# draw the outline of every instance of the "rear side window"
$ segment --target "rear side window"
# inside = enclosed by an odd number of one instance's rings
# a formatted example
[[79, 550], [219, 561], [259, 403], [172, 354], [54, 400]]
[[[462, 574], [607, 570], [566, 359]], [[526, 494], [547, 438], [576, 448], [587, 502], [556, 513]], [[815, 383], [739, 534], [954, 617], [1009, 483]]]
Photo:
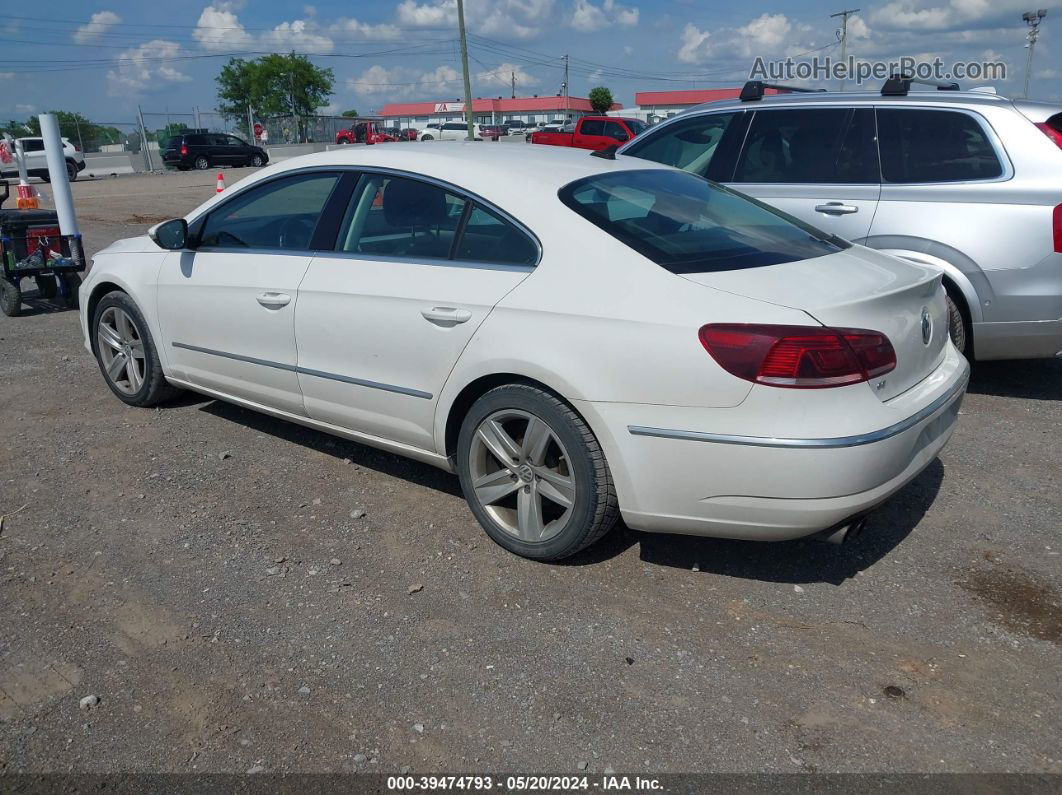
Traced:
[[324, 207], [338, 180], [338, 175], [333, 173], [313, 173], [274, 180], [245, 190], [210, 213], [205, 222], [201, 236], [201, 246], [233, 249], [254, 248], [297, 250], [309, 250], [314, 232]]
[[872, 109], [823, 108], [758, 111], [753, 118], [732, 179], [737, 183], [814, 184], [871, 184], [879, 181], [876, 149], [874, 145], [874, 118]]
[[169, 139], [166, 144], [166, 149], [178, 149], [181, 144], [181, 136], [174, 136]]
[[195, 134], [185, 136], [185, 142], [190, 146], [201, 146], [207, 144], [207, 137], [204, 135]]
[[581, 124], [580, 130], [581, 134], [599, 136], [604, 134], [603, 132], [604, 122], [600, 120], [586, 120]]
[[520, 230], [493, 212], [478, 205], [473, 205], [461, 234], [455, 258], [459, 260], [505, 264], [533, 265], [537, 259], [538, 254], [536, 245]]
[[637, 170], [594, 175], [567, 185], [558, 193], [562, 202], [578, 214], [649, 259], [673, 273], [695, 273], [736, 270], [780, 264], [822, 256], [842, 250], [847, 244], [751, 199], [691, 174], [668, 170]]
[[44, 143], [42, 139], [23, 139], [21, 142], [22, 148], [24, 152], [33, 152], [44, 151], [45, 149]]
[[679, 168], [718, 181], [729, 181], [733, 175], [734, 156], [726, 154], [729, 145], [723, 141], [731, 142], [729, 149], [735, 154], [740, 143], [738, 134], [743, 125], [734, 123], [737, 119], [745, 117], [743, 112], [729, 112], [703, 115], [672, 123], [641, 138], [624, 150], [626, 154]]
[[885, 182], [905, 184], [970, 181], [998, 178], [1003, 174], [1003, 167], [986, 131], [975, 117], [965, 113], [942, 110], [900, 109], [878, 109], [877, 114], [882, 175]]

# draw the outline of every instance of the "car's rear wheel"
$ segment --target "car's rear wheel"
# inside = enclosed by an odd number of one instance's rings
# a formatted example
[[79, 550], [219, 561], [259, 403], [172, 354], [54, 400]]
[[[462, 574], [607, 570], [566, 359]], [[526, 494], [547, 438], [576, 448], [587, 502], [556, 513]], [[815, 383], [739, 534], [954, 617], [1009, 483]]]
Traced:
[[963, 312], [949, 293], [946, 293], [946, 301], [948, 313], [948, 322], [949, 334], [953, 343], [960, 353], [967, 354], [968, 342], [968, 331], [966, 321]]
[[420, 140], [423, 141], [429, 141], [434, 140], [434, 136], [430, 135], [431, 134], [427, 134], [422, 136], [421, 136]]
[[126, 293], [116, 291], [106, 294], [96, 307], [92, 328], [95, 353], [105, 380], [112, 391], [119, 399], [130, 405], [142, 407], [152, 406], [174, 396], [179, 391], [167, 382], [163, 373], [157, 352], [144, 318], [137, 306]]
[[210, 168], [210, 161], [207, 157], [200, 155], [195, 158], [194, 163], [194, 168], [198, 170], [205, 170]]
[[76, 163], [68, 160], [66, 163], [67, 175], [70, 182], [76, 181], [78, 177], [79, 173]]
[[457, 468], [463, 492], [476, 518], [494, 542], [523, 557], [546, 561], [563, 559], [594, 543], [613, 526], [618, 516], [618, 504], [612, 477], [599, 442], [585, 422], [568, 404], [549, 392], [523, 383], [497, 387], [479, 398], [464, 418], [457, 442]]

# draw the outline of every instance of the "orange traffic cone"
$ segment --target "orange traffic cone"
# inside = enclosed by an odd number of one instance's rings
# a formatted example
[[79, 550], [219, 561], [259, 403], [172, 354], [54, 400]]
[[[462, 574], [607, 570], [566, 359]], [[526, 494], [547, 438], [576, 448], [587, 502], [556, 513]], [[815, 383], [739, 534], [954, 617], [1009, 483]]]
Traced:
[[219, 171], [217, 175], [217, 182], [216, 193], [220, 193], [224, 191], [225, 187], [223, 173]]

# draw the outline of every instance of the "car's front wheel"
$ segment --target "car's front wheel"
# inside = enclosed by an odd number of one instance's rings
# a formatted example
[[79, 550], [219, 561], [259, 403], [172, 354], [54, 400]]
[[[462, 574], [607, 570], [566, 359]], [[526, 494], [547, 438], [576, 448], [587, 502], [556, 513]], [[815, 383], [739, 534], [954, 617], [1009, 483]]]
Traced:
[[464, 419], [457, 442], [457, 467], [462, 489], [474, 515], [494, 542], [526, 558], [547, 561], [565, 558], [594, 543], [612, 527], [618, 516], [618, 503], [612, 477], [599, 442], [583, 419], [566, 403], [547, 391], [523, 383], [497, 387], [478, 399]]
[[103, 297], [95, 309], [92, 328], [94, 349], [102, 373], [109, 387], [119, 399], [130, 405], [142, 407], [152, 406], [170, 398], [179, 391], [166, 381], [147, 323], [137, 306], [126, 293], [114, 291]]
[[210, 168], [210, 162], [208, 158], [201, 155], [196, 157], [194, 161], [194, 167], [198, 170], [205, 170]]
[[434, 136], [430, 135], [431, 134], [427, 134], [422, 136], [421, 136], [420, 140], [423, 141], [429, 141], [434, 140]]
[[254, 154], [250, 160], [250, 165], [256, 168], [261, 167], [264, 163], [263, 157], [259, 154]]

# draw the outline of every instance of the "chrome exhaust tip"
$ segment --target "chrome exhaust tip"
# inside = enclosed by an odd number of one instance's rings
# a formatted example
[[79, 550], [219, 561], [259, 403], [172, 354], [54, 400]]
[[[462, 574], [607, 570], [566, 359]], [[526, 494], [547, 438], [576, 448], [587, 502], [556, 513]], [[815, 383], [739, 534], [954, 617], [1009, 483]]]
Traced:
[[835, 545], [840, 545], [848, 543], [858, 537], [862, 532], [866, 523], [866, 517], [857, 520], [848, 525], [832, 531], [828, 531], [820, 537], [822, 540]]

